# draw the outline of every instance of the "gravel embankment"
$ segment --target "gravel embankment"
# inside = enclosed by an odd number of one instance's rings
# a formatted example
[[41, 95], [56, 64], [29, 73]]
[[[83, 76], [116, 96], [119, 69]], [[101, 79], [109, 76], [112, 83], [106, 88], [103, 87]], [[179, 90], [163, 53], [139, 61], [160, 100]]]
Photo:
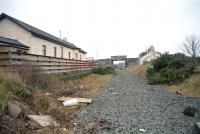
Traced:
[[[98, 93], [93, 96], [94, 102], [86, 107], [77, 112], [78, 118], [73, 121], [75, 125], [74, 130], [78, 133], [92, 133], [96, 132], [100, 134], [108, 134], [112, 133], [117, 134], [119, 133], [124, 134], [128, 134], [132, 133], [135, 134], [139, 133], [154, 134], [190, 134], [194, 133], [194, 123], [200, 120], [200, 113], [199, 111], [195, 117], [189, 117], [182, 114], [182, 112], [186, 107], [191, 106], [195, 106], [200, 108], [200, 99], [191, 98], [173, 94], [169, 93], [164, 86], [158, 86], [148, 85], [145, 79], [135, 74], [130, 74], [124, 71], [117, 74], [108, 85], [105, 90]], [[103, 121], [99, 121], [100, 126], [94, 127], [94, 123], [98, 120], [105, 120]], [[88, 127], [79, 125], [81, 124], [88, 125]], [[140, 129], [146, 130], [145, 132], [141, 132]]]

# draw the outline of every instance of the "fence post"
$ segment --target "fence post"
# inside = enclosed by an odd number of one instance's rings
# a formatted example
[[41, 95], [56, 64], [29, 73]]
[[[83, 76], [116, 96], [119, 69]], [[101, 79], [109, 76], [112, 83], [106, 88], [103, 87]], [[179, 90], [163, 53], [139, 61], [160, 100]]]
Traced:
[[[52, 57], [49, 57], [49, 67], [51, 68], [52, 66]], [[51, 69], [48, 69], [48, 71], [52, 72], [51, 71]]]
[[10, 64], [12, 64], [12, 54], [11, 49], [10, 47], [8, 52], [9, 60]]

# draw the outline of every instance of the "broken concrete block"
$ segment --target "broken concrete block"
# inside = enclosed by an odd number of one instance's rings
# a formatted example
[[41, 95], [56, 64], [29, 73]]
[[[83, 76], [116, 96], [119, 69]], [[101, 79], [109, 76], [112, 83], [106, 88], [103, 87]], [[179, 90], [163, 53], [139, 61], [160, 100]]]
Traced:
[[8, 114], [13, 117], [16, 118], [19, 116], [22, 111], [22, 109], [17, 105], [11, 102], [8, 102]]
[[59, 97], [57, 100], [64, 102], [65, 101], [72, 99], [72, 97], [68, 97], [62, 96], [63, 97]]
[[60, 124], [55, 121], [52, 117], [53, 116], [45, 115], [28, 115], [27, 117], [32, 120], [37, 122], [39, 124], [44, 127], [49, 126], [60, 126]]
[[66, 106], [73, 106], [78, 105], [78, 100], [75, 98], [71, 98], [73, 99], [70, 99], [66, 101], [63, 102], [63, 105]]
[[65, 97], [61, 97], [57, 99], [60, 101], [63, 101], [63, 105], [66, 106], [74, 106], [79, 104], [77, 103], [92, 103], [92, 99], [82, 98], [77, 98]]
[[76, 98], [79, 103], [92, 103], [92, 99], [82, 98]]

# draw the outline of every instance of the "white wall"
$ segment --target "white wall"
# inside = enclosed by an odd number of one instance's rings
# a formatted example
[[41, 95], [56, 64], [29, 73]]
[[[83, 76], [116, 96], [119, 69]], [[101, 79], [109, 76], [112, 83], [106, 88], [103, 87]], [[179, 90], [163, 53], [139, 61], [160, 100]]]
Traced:
[[80, 60], [80, 54], [81, 56], [81, 60], [85, 60], [85, 54], [81, 53], [77, 50], [71, 49], [49, 41], [38, 37], [33, 36], [32, 34], [21, 27], [15, 23], [5, 18], [6, 19], [1, 20], [0, 23], [0, 36], [2, 36], [8, 38], [15, 39], [24, 44], [25, 45], [29, 46], [30, 48], [28, 52], [31, 54], [42, 55], [42, 45], [45, 45], [46, 47], [46, 56], [50, 56], [54, 57], [54, 47], [56, 47], [57, 52], [56, 57], [61, 58], [61, 47], [63, 47], [63, 58], [69, 59], [69, 51], [70, 53], [70, 59], [75, 59], [75, 53], [78, 53], [78, 59], [76, 60]]
[[[0, 36], [2, 36], [8, 38], [15, 39], [24, 44], [25, 45], [30, 47], [31, 41], [30, 43], [31, 39], [30, 40], [31, 36], [30, 32], [29, 32], [22, 28], [18, 25], [11, 21], [5, 18], [6, 19], [1, 20], [0, 23]], [[29, 52], [31, 53], [30, 50]]]
[[160, 53], [153, 51], [148, 52], [146, 55], [145, 55], [139, 58], [139, 64], [141, 65], [145, 62], [151, 62], [153, 60], [158, 58], [158, 56], [159, 58], [161, 54], [158, 54]]

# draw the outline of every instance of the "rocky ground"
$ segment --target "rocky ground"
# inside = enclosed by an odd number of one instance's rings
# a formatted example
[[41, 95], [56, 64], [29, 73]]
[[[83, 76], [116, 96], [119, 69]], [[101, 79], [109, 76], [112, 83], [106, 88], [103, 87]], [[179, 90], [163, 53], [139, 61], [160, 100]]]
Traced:
[[128, 134], [132, 133], [135, 134], [139, 133], [156, 134], [187, 134], [196, 133], [194, 127], [194, 123], [200, 121], [200, 112], [197, 112], [195, 117], [190, 117], [186, 116], [182, 113], [185, 108], [189, 106], [194, 106], [200, 109], [200, 99], [197, 99], [169, 93], [164, 86], [160, 86], [148, 85], [145, 79], [135, 74], [129, 73], [125, 71], [119, 72], [107, 86], [105, 90], [98, 93], [93, 96], [94, 102], [86, 107], [77, 112], [78, 118], [73, 121], [74, 127], [74, 131], [77, 133], [117, 133]]

